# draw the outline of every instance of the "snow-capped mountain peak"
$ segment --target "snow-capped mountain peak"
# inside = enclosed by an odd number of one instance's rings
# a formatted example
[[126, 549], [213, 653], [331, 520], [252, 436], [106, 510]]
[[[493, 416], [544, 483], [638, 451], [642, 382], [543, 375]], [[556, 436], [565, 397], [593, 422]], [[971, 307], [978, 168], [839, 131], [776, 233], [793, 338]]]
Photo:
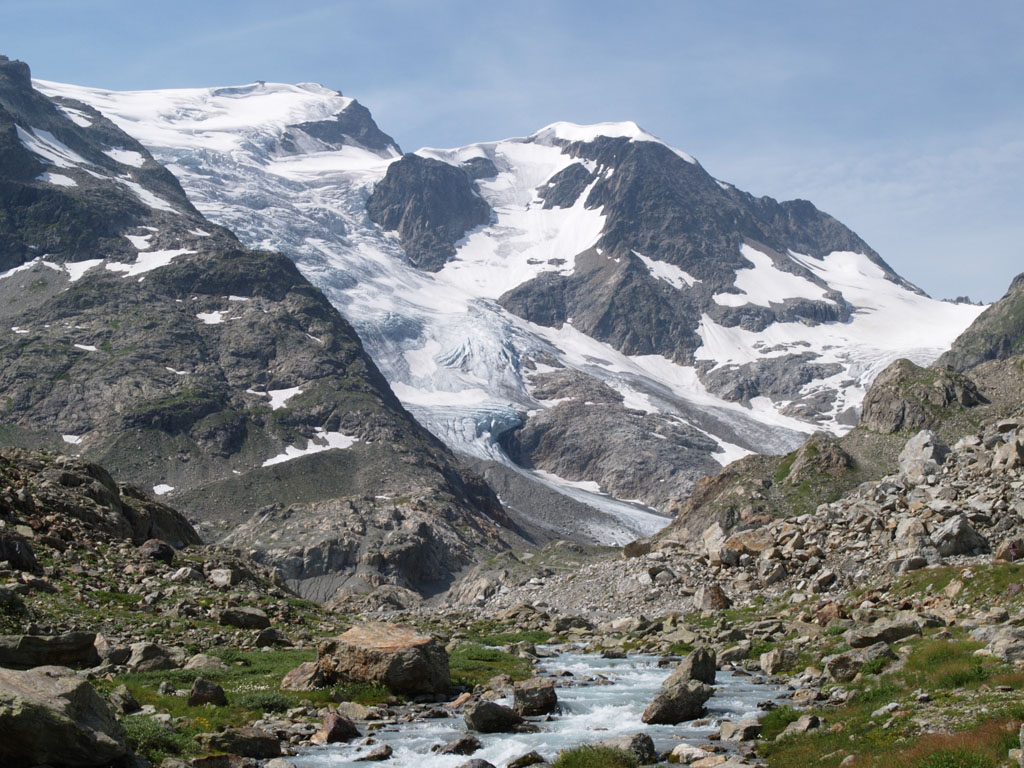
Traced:
[[525, 137], [403, 155], [358, 103], [320, 86], [251, 85], [234, 88], [118, 93], [40, 82], [42, 91], [90, 103], [139, 140], [176, 174], [196, 206], [208, 217], [231, 228], [249, 245], [288, 254], [351, 322], [397, 395], [425, 426], [457, 450], [503, 469], [503, 499], [512, 506], [526, 476], [532, 488], [557, 489], [601, 511], [591, 519], [538, 516], [536, 496], [520, 509], [538, 527], [572, 526], [577, 534], [617, 542], [652, 532], [665, 522], [655, 511], [688, 492], [697, 478], [746, 453], [791, 451], [809, 431], [848, 429], [872, 376], [897, 356], [930, 363], [982, 309], [933, 301], [904, 282], [855, 234], [805, 201], [782, 202], [754, 197], [714, 179], [693, 159], [630, 122], [591, 124], [555, 123]]

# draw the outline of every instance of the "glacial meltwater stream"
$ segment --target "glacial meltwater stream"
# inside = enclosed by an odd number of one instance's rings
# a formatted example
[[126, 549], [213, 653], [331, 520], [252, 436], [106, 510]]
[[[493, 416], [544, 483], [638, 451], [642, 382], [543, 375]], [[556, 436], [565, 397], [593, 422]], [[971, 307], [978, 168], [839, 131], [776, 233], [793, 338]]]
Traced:
[[[541, 661], [540, 672], [553, 675], [565, 670], [573, 675], [555, 678], [571, 684], [557, 689], [559, 709], [548, 722], [534, 717], [539, 733], [477, 734], [484, 747], [472, 755], [500, 767], [534, 749], [551, 762], [561, 749], [637, 733], [649, 733], [658, 752], [668, 751], [681, 742], [702, 743], [722, 719], [736, 720], [759, 714], [758, 703], [779, 698], [783, 690], [758, 678], [726, 671], [717, 672], [714, 695], [707, 703], [707, 714], [704, 720], [676, 725], [647, 725], [641, 721], [641, 715], [671, 671], [671, 667], [659, 668], [656, 655], [631, 655], [625, 659], [603, 659], [595, 655], [567, 652]], [[338, 744], [312, 749], [290, 759], [300, 768], [336, 768], [364, 765], [357, 760], [379, 744], [390, 744], [394, 755], [383, 764], [399, 768], [456, 768], [471, 758], [457, 755], [437, 755], [430, 748], [453, 741], [467, 732], [461, 713], [452, 717], [388, 725], [372, 733], [376, 745]], [[511, 700], [498, 700], [511, 707]]]

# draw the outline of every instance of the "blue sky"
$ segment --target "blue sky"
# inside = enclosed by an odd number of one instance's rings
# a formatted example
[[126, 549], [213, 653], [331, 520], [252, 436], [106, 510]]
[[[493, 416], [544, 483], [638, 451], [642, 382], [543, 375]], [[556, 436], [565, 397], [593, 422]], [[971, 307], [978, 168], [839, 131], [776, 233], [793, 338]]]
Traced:
[[843, 2], [829, 0], [590, 2], [414, 2], [406, 0], [339, 2], [52, 0], [0, 0], [0, 52], [29, 62], [36, 77], [98, 87], [125, 89], [226, 85], [262, 80], [291, 82], [316, 81], [359, 99], [407, 152], [422, 146], [451, 146], [530, 133], [551, 122], [632, 120], [698, 158], [709, 172], [756, 195], [810, 200], [854, 229], [903, 275], [935, 296], [995, 300], [1024, 266], [1024, 5], [1020, 0]]

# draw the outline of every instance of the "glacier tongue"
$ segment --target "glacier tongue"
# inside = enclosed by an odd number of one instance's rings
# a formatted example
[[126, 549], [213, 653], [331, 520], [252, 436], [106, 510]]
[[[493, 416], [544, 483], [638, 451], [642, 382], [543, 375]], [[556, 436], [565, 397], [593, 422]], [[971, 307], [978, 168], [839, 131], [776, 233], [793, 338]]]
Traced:
[[[892, 358], [908, 355], [923, 363], [935, 358], [982, 308], [939, 303], [887, 280], [867, 257], [840, 252], [820, 260], [789, 253], [797, 269], [813, 272], [816, 284], [779, 270], [756, 254], [738, 286], [819, 297], [828, 289], [840, 291], [855, 310], [850, 323], [775, 323], [758, 332], [723, 326], [704, 316], [696, 358], [721, 367], [805, 348], [842, 367], [841, 373], [806, 386], [839, 390], [832, 421], [810, 422], [783, 413], [784, 404], [757, 397], [747, 406], [718, 397], [706, 389], [694, 369], [655, 355], [629, 356], [574, 329], [571, 318], [558, 329], [533, 324], [506, 311], [494, 299], [541, 274], [571, 275], [576, 255], [597, 245], [605, 222], [601, 207], [587, 207], [587, 189], [570, 207], [545, 207], [537, 191], [575, 162], [607, 178], [612, 172], [564, 151], [564, 143], [615, 134], [636, 141], [659, 141], [631, 123], [585, 126], [557, 123], [529, 137], [479, 144], [453, 150], [424, 149], [418, 154], [456, 165], [475, 158], [492, 162], [498, 174], [478, 181], [477, 189], [493, 211], [492, 224], [472, 230], [456, 245], [458, 255], [433, 274], [411, 266], [396, 236], [370, 223], [365, 205], [373, 187], [400, 156], [397, 146], [366, 147], [356, 137], [327, 141], [308, 125], [336, 119], [356, 102], [318, 85], [256, 84], [234, 88], [115, 92], [37, 81], [40, 91], [89, 103], [139, 140], [177, 176], [195, 206], [210, 219], [231, 229], [249, 246], [285, 252], [351, 323], [399, 398], [422, 424], [456, 450], [483, 461], [497, 462], [593, 507], [606, 517], [604, 526], [588, 524], [593, 538], [615, 543], [651, 533], [668, 520], [650, 509], [515, 467], [499, 443], [529, 412], [553, 406], [532, 396], [532, 376], [564, 366], [607, 384], [623, 396], [626, 407], [696, 429], [717, 442], [719, 463], [747, 452], [783, 452], [795, 448], [814, 429], [845, 430], [835, 419], [845, 409], [858, 406], [869, 380]], [[636, 254], [653, 274], [679, 291], [701, 283], [675, 266]], [[740, 293], [724, 293], [720, 303], [739, 303]], [[691, 164], [694, 158], [672, 149]]]

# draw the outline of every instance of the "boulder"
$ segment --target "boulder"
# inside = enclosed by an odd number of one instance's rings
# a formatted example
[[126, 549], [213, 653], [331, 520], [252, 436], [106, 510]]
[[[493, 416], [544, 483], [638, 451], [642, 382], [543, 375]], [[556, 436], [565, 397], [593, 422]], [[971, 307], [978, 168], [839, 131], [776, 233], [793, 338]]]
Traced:
[[280, 689], [285, 690], [306, 691], [324, 687], [328, 684], [321, 677], [317, 662], [305, 662], [286, 673], [281, 682]]
[[474, 736], [467, 734], [456, 739], [442, 746], [439, 746], [435, 751], [441, 754], [447, 754], [468, 756], [482, 748], [482, 744], [479, 739]]
[[992, 638], [986, 648], [995, 656], [1010, 663], [1024, 661], [1024, 627], [1017, 627], [1011, 626], [1000, 629]]
[[37, 573], [42, 571], [27, 539], [19, 534], [9, 530], [0, 529], [0, 561], [7, 561], [13, 569], [28, 572]]
[[183, 566], [168, 577], [170, 581], [177, 583], [200, 582], [204, 580], [203, 574], [195, 568], [187, 566]]
[[496, 768], [493, 764], [485, 760], [477, 758], [475, 758], [461, 764], [456, 768]]
[[819, 717], [815, 715], [807, 714], [788, 724], [781, 734], [777, 735], [777, 740], [791, 735], [800, 734], [819, 728], [821, 724]]
[[58, 666], [82, 668], [94, 667], [100, 664], [101, 660], [95, 646], [96, 634], [89, 632], [72, 632], [61, 635], [50, 636], [38, 635], [18, 635], [0, 636], [0, 667], [19, 669], [29, 669], [42, 666]]
[[131, 654], [126, 664], [130, 672], [145, 672], [174, 669], [180, 666], [168, 650], [156, 644], [145, 642], [141, 642], [130, 645]]
[[676, 724], [683, 721], [699, 718], [704, 713], [704, 704], [712, 695], [714, 690], [711, 686], [695, 680], [691, 680], [661, 690], [642, 715], [642, 722], [656, 724]]
[[662, 685], [667, 687], [690, 680], [696, 680], [711, 685], [715, 682], [717, 662], [715, 652], [706, 646], [698, 646], [685, 657]]
[[310, 737], [310, 742], [315, 745], [322, 745], [341, 742], [347, 742], [360, 736], [358, 729], [350, 720], [336, 713], [331, 712], [325, 717], [319, 730]]
[[722, 741], [731, 741], [735, 742], [752, 740], [757, 738], [761, 731], [761, 723], [755, 718], [745, 718], [735, 723], [727, 720], [722, 721], [720, 729], [720, 737]]
[[249, 607], [239, 607], [235, 608], [228, 608], [222, 611], [219, 618], [219, 624], [223, 626], [230, 626], [243, 629], [264, 629], [270, 627], [270, 621], [266, 613], [260, 609]]
[[774, 675], [793, 666], [796, 662], [798, 656], [793, 651], [787, 648], [775, 648], [760, 655], [759, 660], [760, 668], [765, 674]]
[[721, 586], [715, 583], [705, 586], [703, 585], [697, 588], [693, 596], [693, 602], [696, 609], [705, 612], [715, 612], [725, 610], [731, 607], [731, 601], [725, 593]]
[[854, 679], [863, 665], [863, 657], [859, 651], [848, 651], [829, 657], [824, 663], [824, 673], [829, 679], [838, 682], [848, 682]]
[[513, 695], [515, 712], [522, 716], [533, 716], [546, 714], [554, 711], [557, 706], [557, 698], [553, 682], [549, 679], [539, 678], [533, 678], [528, 680], [515, 682]]
[[147, 540], [138, 547], [138, 552], [142, 555], [166, 564], [171, 565], [174, 556], [175, 550], [171, 545], [160, 539], [153, 538]]
[[268, 627], [260, 631], [255, 641], [255, 644], [257, 648], [280, 646], [278, 647], [289, 647], [293, 645], [290, 639], [282, 632], [278, 629], [273, 627]]
[[616, 749], [634, 754], [641, 765], [651, 764], [657, 762], [657, 755], [651, 735], [643, 733], [639, 733], [631, 735], [616, 737], [600, 741], [594, 746]]
[[900, 454], [898, 460], [899, 472], [912, 484], [920, 484], [924, 482], [928, 475], [936, 474], [944, 463], [950, 451], [948, 445], [941, 441], [933, 431], [925, 429], [919, 432], [913, 437], [908, 440]]
[[387, 744], [383, 744], [374, 747], [367, 753], [355, 758], [355, 762], [372, 762], [388, 760], [393, 755], [393, 748]]
[[992, 464], [992, 469], [997, 470], [1007, 470], [1017, 468], [1024, 466], [1024, 440], [1020, 437], [1016, 437], [998, 446], [993, 453]]
[[185, 664], [183, 669], [192, 670], [197, 670], [216, 671], [228, 669], [228, 665], [220, 658], [207, 654], [199, 653], [189, 658]]
[[326, 684], [341, 681], [371, 682], [383, 684], [397, 694], [415, 695], [447, 692], [451, 685], [448, 654], [438, 642], [411, 627], [374, 622], [354, 627], [338, 637], [321, 643], [318, 649], [317, 671]]
[[229, 728], [219, 733], [203, 733], [196, 735], [195, 739], [204, 750], [224, 752], [245, 757], [260, 759], [276, 758], [281, 756], [281, 744], [275, 736], [256, 728], [250, 727], [240, 727], [238, 728]]
[[525, 754], [508, 762], [505, 768], [527, 768], [534, 765], [546, 764], [544, 758], [537, 751], [533, 750]]
[[907, 615], [899, 615], [892, 619], [881, 619], [868, 626], [850, 629], [845, 633], [844, 637], [851, 648], [863, 648], [880, 642], [893, 643], [910, 636], [922, 634], [922, 627], [915, 617]]
[[1018, 537], [1004, 540], [997, 548], [995, 552], [995, 558], [1007, 562], [1013, 562], [1024, 557], [1024, 539]]
[[241, 575], [239, 571], [229, 568], [219, 568], [217, 569], [211, 569], [207, 574], [207, 579], [210, 584], [216, 588], [221, 589], [227, 589], [235, 585], [241, 581]]
[[523, 722], [522, 718], [511, 708], [488, 701], [480, 701], [467, 707], [464, 714], [464, 719], [467, 727], [471, 730], [483, 733], [508, 732], [513, 730]]
[[964, 515], [956, 515], [938, 526], [932, 534], [932, 541], [941, 555], [946, 556], [962, 554], [977, 554], [990, 551], [988, 542], [974, 530]]
[[89, 683], [67, 667], [44, 666], [28, 671], [0, 669], [0, 761], [5, 768], [27, 768], [39, 765], [62, 766], [68, 768], [91, 768], [122, 761], [128, 754], [125, 733], [112, 710]]
[[126, 686], [122, 684], [116, 687], [108, 696], [108, 701], [110, 705], [117, 714], [122, 715], [131, 714], [140, 710], [141, 706]]
[[224, 691], [222, 687], [214, 683], [201, 678], [196, 678], [192, 686], [188, 699], [188, 706], [200, 706], [208, 704], [216, 706], [226, 706], [228, 702]]

